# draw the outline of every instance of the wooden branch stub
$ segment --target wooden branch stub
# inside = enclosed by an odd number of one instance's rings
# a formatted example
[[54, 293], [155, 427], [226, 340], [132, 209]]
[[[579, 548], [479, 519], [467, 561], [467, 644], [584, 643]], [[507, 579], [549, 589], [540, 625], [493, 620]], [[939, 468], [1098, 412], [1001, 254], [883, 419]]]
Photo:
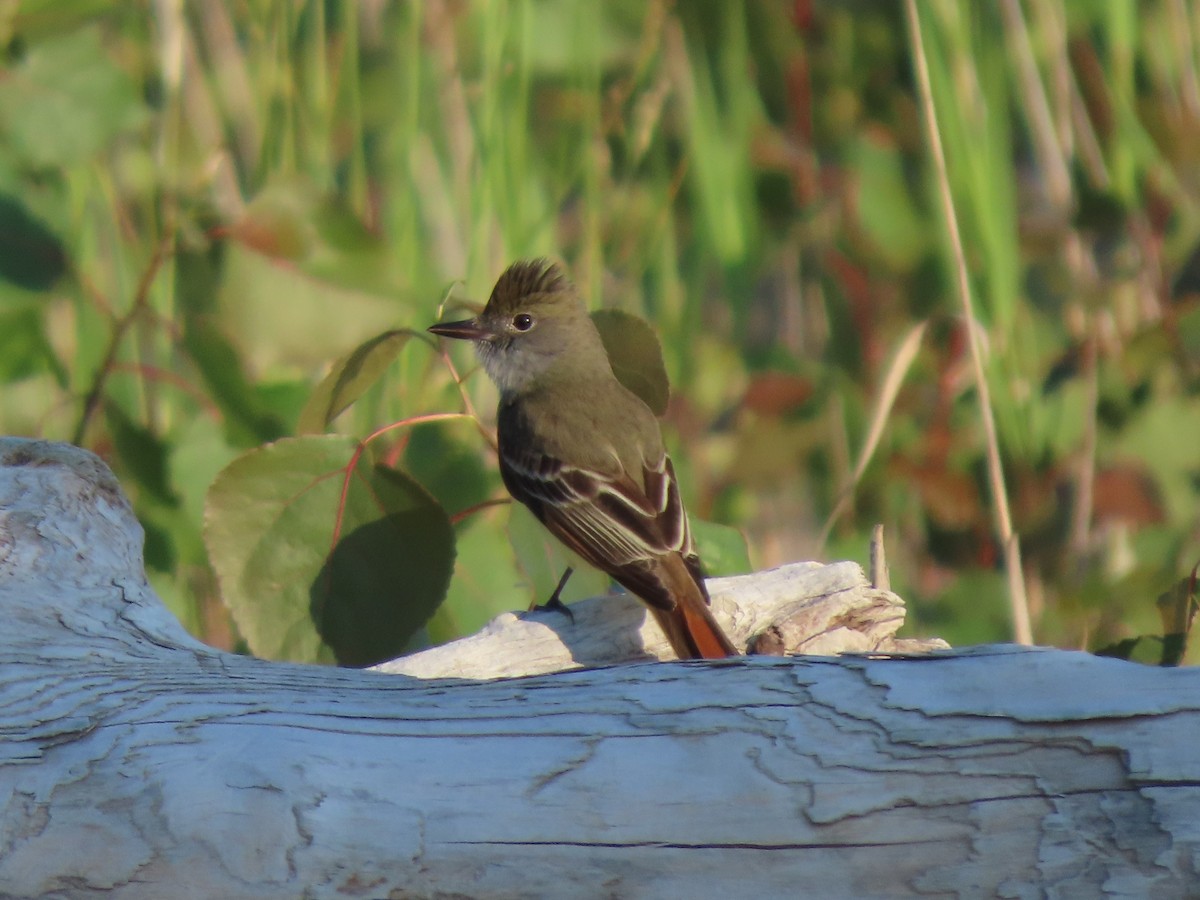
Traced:
[[[761, 635], [788, 654], [829, 655], [845, 652], [872, 653], [910, 653], [947, 647], [943, 641], [897, 641], [894, 636], [904, 619], [904, 602], [892, 593], [871, 588], [859, 566], [851, 561], [830, 564], [796, 563], [749, 575], [708, 580], [714, 614], [737, 646], [750, 645], [751, 652], [763, 653]], [[475, 635], [376, 666], [376, 670], [425, 677], [488, 678], [527, 675], [620, 662], [674, 658], [670, 646], [654, 621], [636, 599], [623, 593], [572, 603], [574, 622], [555, 610], [503, 614]]]

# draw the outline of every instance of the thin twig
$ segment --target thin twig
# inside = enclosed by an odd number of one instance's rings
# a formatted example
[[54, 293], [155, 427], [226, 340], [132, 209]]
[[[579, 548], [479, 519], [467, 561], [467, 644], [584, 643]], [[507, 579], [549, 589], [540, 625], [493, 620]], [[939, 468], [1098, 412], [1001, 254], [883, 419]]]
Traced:
[[486, 509], [502, 506], [511, 505], [512, 501], [510, 497], [499, 497], [486, 500], [463, 509], [450, 516], [450, 521], [452, 525], [456, 525], [473, 515]]
[[[465, 413], [474, 419], [478, 429], [493, 451], [498, 452], [498, 445], [496, 437], [482, 422], [464, 385], [464, 377], [460, 375], [449, 354], [445, 340], [440, 338], [437, 342], [437, 350], [444, 366], [446, 367], [454, 381], [462, 401]], [[444, 314], [445, 308], [455, 285], [453, 283], [444, 295], [437, 308], [437, 314], [439, 321]]]
[[879, 590], [890, 591], [890, 575], [886, 560], [886, 555], [884, 543], [884, 525], [876, 524], [873, 529], [870, 544], [870, 571], [869, 575], [871, 586]]
[[100, 405], [105, 385], [114, 367], [115, 361], [125, 334], [141, 314], [148, 308], [150, 289], [163, 263], [172, 250], [173, 238], [164, 238], [158, 245], [138, 284], [131, 307], [125, 315], [118, 319], [111, 334], [104, 356], [83, 404], [83, 408], [71, 442], [82, 447], [90, 423]]
[[975, 316], [973, 310], [965, 256], [950, 188], [946, 161], [938, 127], [927, 60], [921, 32], [916, 0], [906, 0], [905, 6], [909, 25], [927, 134], [937, 176], [940, 199], [955, 260], [958, 293], [966, 323], [972, 366], [980, 403], [980, 410], [985, 434], [989, 481], [998, 534], [1004, 553], [1015, 642], [1028, 645], [1032, 643], [1032, 630], [1020, 558], [1019, 539], [1012, 526], [998, 441]]
[[358, 443], [349, 461], [343, 470], [343, 482], [338, 504], [330, 547], [331, 555], [340, 538], [351, 481], [357, 469], [359, 462], [369, 443], [384, 434], [397, 429], [433, 422], [471, 418], [464, 413], [437, 413], [413, 417], [389, 424], [376, 430]]

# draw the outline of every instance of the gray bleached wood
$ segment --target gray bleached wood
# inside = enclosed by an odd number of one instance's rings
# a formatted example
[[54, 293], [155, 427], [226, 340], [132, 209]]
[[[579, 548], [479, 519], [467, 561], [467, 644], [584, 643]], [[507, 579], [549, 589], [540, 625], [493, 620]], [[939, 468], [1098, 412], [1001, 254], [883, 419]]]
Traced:
[[[898, 653], [947, 648], [942, 640], [904, 640], [893, 636], [904, 620], [904, 602], [892, 593], [870, 587], [856, 562], [797, 563], [750, 575], [708, 579], [714, 613], [736, 645], [744, 647], [750, 638], [770, 629], [788, 652], [823, 656], [846, 652]], [[425, 677], [491, 678], [530, 675], [619, 662], [674, 658], [668, 641], [640, 603], [626, 594], [584, 600], [571, 605], [573, 620], [555, 610], [499, 616], [478, 634], [376, 666], [379, 671]]]
[[[277, 664], [220, 653], [189, 639], [144, 583], [138, 529], [110, 473], [89, 454], [59, 445], [0, 439], [0, 721], [0, 895], [73, 897], [522, 896], [1079, 896], [1194, 897], [1200, 865], [1200, 677], [1192, 670], [1160, 671], [1076, 653], [994, 647], [903, 658], [750, 658], [708, 663], [644, 663], [480, 683]], [[734, 612], [732, 625], [743, 638], [755, 628]]]

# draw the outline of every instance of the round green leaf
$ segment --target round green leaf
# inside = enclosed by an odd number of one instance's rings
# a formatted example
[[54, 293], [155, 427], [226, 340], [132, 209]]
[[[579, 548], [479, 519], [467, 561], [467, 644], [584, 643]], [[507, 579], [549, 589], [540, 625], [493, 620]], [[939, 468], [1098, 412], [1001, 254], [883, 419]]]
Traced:
[[223, 470], [208, 492], [205, 516], [205, 542], [225, 600], [253, 653], [266, 658], [368, 665], [397, 655], [444, 598], [454, 559], [454, 535], [446, 513], [420, 486], [402, 473], [360, 459], [351, 478], [336, 546], [334, 533], [346, 469], [355, 451], [355, 441], [342, 436], [312, 436], [282, 440], [245, 453]]
[[616, 377], [628, 389], [645, 402], [657, 416], [665, 413], [669, 398], [669, 382], [665, 367], [661, 346], [651, 325], [640, 317], [623, 311], [610, 309], [593, 312], [591, 316], [600, 334]]

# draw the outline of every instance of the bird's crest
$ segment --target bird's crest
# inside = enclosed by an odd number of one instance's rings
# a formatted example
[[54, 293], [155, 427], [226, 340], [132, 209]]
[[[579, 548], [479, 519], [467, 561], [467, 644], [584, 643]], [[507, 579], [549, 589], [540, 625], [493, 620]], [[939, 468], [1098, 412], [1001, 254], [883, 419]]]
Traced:
[[569, 287], [569, 282], [561, 267], [544, 258], [532, 260], [519, 261], [511, 265], [499, 278], [492, 292], [488, 305], [503, 308], [509, 306], [532, 294], [556, 293]]

